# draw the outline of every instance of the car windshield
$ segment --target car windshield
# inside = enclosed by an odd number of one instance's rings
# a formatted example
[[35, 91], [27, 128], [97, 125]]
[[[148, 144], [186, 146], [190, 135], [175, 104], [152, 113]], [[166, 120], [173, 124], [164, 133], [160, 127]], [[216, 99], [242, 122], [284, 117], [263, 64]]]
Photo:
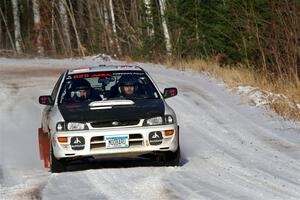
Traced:
[[139, 72], [125, 71], [119, 72], [97, 72], [89, 73], [71, 74], [67, 76], [64, 82], [58, 98], [59, 104], [80, 102], [87, 101], [91, 102], [94, 101], [100, 101], [114, 99], [154, 99], [159, 98], [158, 92], [151, 81], [144, 72]]

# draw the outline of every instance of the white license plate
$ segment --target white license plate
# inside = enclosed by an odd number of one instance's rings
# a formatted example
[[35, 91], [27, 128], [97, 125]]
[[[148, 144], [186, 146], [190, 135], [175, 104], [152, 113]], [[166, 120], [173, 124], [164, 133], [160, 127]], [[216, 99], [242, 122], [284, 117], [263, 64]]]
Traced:
[[129, 146], [129, 136], [127, 135], [119, 135], [117, 136], [105, 136], [106, 148], [128, 148]]

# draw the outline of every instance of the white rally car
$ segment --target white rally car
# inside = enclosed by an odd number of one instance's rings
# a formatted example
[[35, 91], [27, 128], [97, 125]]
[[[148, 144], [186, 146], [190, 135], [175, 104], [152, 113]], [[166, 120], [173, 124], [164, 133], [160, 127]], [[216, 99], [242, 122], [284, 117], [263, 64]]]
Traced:
[[72, 70], [68, 70], [61, 75], [55, 86], [51, 95], [39, 97], [39, 103], [47, 106], [43, 109], [42, 122], [42, 126], [39, 130], [39, 137], [40, 157], [44, 161], [45, 167], [50, 167], [52, 172], [60, 172], [64, 170], [69, 161], [88, 157], [98, 158], [105, 157], [113, 158], [122, 157], [137, 157], [145, 155], [151, 155], [151, 157], [157, 158], [166, 165], [174, 166], [179, 164], [180, 159], [179, 136], [179, 129], [174, 111], [166, 103], [165, 99], [177, 95], [177, 88], [166, 88], [162, 94], [153, 82], [148, 73], [138, 66], [105, 66], [78, 68]]

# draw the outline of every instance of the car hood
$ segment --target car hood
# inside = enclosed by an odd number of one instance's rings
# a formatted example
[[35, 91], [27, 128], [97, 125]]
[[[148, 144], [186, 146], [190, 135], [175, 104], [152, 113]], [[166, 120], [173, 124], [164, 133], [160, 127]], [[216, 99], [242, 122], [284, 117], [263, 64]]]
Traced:
[[58, 106], [62, 116], [66, 122], [103, 122], [113, 120], [121, 120], [142, 119], [149, 118], [159, 116], [163, 116], [165, 111], [164, 103], [162, 99], [140, 99], [136, 100], [133, 100], [134, 104], [132, 105], [119, 105], [113, 106], [109, 109], [100, 109], [94, 110], [90, 109], [89, 102], [65, 104], [62, 104]]

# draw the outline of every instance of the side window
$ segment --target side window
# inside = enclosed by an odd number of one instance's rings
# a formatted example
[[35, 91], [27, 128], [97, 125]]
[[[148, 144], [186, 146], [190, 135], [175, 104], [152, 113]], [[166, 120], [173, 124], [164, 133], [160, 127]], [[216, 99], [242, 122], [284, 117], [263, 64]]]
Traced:
[[63, 73], [60, 77], [56, 83], [52, 92], [51, 95], [52, 100], [54, 101], [57, 95], [60, 84], [65, 73]]

